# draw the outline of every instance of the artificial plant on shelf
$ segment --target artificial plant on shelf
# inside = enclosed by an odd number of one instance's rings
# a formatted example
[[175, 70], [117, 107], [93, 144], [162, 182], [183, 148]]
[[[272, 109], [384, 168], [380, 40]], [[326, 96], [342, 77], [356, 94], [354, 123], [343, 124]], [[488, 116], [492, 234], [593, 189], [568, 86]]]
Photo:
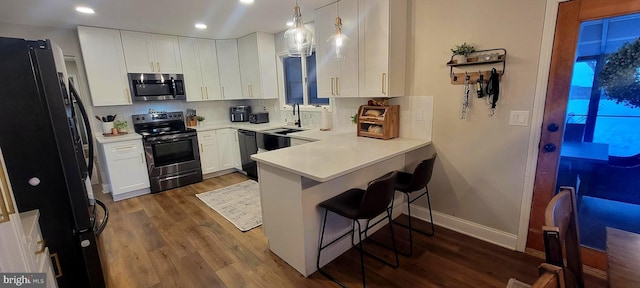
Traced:
[[454, 56], [453, 55], [453, 59], [457, 64], [465, 63], [467, 62], [467, 58], [471, 53], [475, 52], [475, 49], [473, 45], [465, 42], [464, 43], [457, 45], [454, 46], [451, 50]]

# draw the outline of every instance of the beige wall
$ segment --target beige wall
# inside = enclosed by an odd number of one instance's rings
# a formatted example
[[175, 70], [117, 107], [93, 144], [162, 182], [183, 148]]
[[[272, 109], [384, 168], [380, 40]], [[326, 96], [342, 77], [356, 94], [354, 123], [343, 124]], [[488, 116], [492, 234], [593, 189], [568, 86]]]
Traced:
[[[532, 110], [544, 17], [545, 1], [513, 0], [486, 0], [481, 2], [462, 0], [410, 0], [407, 85], [409, 95], [434, 95], [433, 140], [438, 156], [430, 187], [433, 209], [442, 213], [486, 226], [511, 234], [517, 234], [524, 181], [530, 127], [508, 126], [509, 110]], [[460, 120], [463, 85], [450, 85], [449, 68], [445, 64], [450, 58], [450, 47], [463, 42], [473, 43], [477, 49], [504, 48], [508, 51], [506, 73], [502, 79], [500, 98], [495, 117], [489, 118], [489, 107], [483, 99], [476, 98], [473, 87], [470, 97], [472, 106], [467, 120]], [[477, 71], [478, 67], [469, 67], [470, 71]]]

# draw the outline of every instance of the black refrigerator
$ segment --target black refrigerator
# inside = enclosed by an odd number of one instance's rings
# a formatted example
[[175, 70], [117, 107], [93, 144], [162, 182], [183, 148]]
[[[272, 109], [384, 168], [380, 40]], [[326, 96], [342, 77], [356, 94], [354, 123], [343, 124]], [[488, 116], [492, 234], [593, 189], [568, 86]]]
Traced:
[[[39, 221], [45, 245], [49, 248], [55, 275], [59, 287], [105, 287], [97, 240], [97, 236], [107, 223], [108, 211], [103, 203], [93, 199], [90, 181], [92, 161], [86, 162], [85, 153], [78, 128], [80, 121], [84, 121], [87, 135], [91, 135], [87, 116], [81, 101], [67, 78], [63, 55], [60, 48], [48, 40], [31, 41], [22, 39], [0, 38], [0, 146], [5, 157], [5, 162], [19, 212], [40, 209]], [[93, 145], [89, 145], [89, 159], [93, 159]], [[105, 212], [97, 213], [96, 204], [103, 208]], [[97, 215], [101, 215], [102, 221], [97, 221]]]

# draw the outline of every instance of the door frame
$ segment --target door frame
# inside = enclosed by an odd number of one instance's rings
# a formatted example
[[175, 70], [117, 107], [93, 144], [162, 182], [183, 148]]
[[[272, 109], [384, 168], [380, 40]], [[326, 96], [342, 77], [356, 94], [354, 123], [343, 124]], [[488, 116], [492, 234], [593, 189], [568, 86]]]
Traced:
[[525, 171], [525, 178], [522, 195], [519, 224], [516, 246], [516, 250], [524, 252], [526, 247], [534, 186], [537, 167], [537, 162], [539, 151], [539, 145], [542, 134], [542, 126], [551, 65], [551, 59], [553, 48], [558, 11], [560, 3], [569, 1], [571, 0], [546, 0], [545, 14], [541, 46], [539, 60], [536, 85], [534, 97], [534, 103], [531, 122], [532, 126], [530, 130], [527, 160]]
[[[555, 79], [550, 79], [550, 69], [560, 69], [561, 64], [567, 61], [567, 55], [560, 53], [552, 63], [551, 54], [556, 44], [560, 50], [564, 46], [576, 43], [561, 43], [547, 42], [552, 34], [555, 40], [556, 32], [555, 24], [558, 20], [559, 13], [563, 13], [563, 19], [571, 25], [585, 21], [636, 13], [640, 13], [640, 1], [632, 0], [618, 0], [604, 3], [597, 0], [574, 0], [572, 4], [567, 3], [567, 10], [559, 11], [560, 3], [568, 1], [554, 0], [547, 0], [547, 16], [552, 16], [553, 19], [545, 18], [544, 35], [540, 58], [537, 83], [534, 100], [533, 123], [542, 125], [531, 129], [529, 152], [526, 169], [520, 222], [517, 245], [520, 251], [524, 250], [530, 237], [528, 234], [531, 230], [532, 212], [537, 212], [533, 220], [539, 221], [539, 212], [546, 196], [550, 199], [553, 195], [547, 195], [550, 191], [544, 187], [540, 188], [538, 192], [534, 191], [536, 174], [544, 175], [549, 174], [553, 171], [538, 170], [538, 161], [546, 161], [540, 158], [539, 150], [542, 139], [552, 140], [558, 136], [543, 135], [544, 113], [548, 93], [568, 93], [569, 87], [565, 87], [554, 84]], [[606, 270], [606, 254], [598, 251], [583, 247], [582, 251], [584, 264], [602, 270]], [[579, 31], [561, 30], [565, 37], [575, 37], [575, 41], [578, 41]], [[542, 239], [533, 239], [529, 246], [540, 250], [542, 244], [536, 241]], [[555, 184], [555, 173], [551, 176]], [[562, 77], [556, 81], [567, 80]], [[555, 91], [548, 91], [550, 86]], [[537, 205], [534, 211], [532, 205]], [[542, 166], [544, 170], [549, 167]], [[543, 183], [542, 186], [549, 184]], [[557, 172], [556, 168], [553, 173]], [[542, 86], [540, 82], [544, 82]]]

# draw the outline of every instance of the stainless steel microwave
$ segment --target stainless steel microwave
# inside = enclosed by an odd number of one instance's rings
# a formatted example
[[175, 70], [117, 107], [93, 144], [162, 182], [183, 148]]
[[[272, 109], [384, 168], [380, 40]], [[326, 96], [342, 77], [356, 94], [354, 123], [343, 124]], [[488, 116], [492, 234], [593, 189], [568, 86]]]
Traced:
[[186, 100], [183, 74], [158, 74], [136, 73], [128, 73], [128, 79], [131, 92], [132, 101], [147, 101], [170, 100]]

